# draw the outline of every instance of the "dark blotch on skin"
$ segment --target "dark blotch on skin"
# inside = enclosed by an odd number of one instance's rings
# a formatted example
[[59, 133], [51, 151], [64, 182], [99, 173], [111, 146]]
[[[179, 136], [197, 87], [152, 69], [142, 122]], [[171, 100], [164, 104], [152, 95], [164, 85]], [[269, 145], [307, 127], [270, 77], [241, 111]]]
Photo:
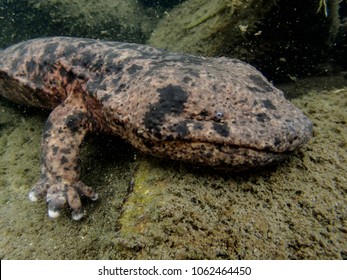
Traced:
[[119, 77], [112, 79], [112, 83], [113, 85], [117, 85], [121, 79], [121, 76], [117, 76]]
[[115, 118], [112, 120], [112, 125], [116, 127], [120, 127], [124, 129], [125, 129], [126, 125], [127, 124], [123, 121], [119, 119]]
[[248, 89], [253, 92], [265, 93], [265, 91], [263, 89], [256, 87], [247, 86]]
[[199, 114], [199, 116], [203, 119], [204, 119], [209, 116], [209, 112], [206, 110], [202, 110]]
[[110, 94], [106, 94], [99, 100], [102, 102], [107, 102], [112, 95]]
[[44, 139], [50, 136], [50, 131], [52, 127], [53, 124], [52, 123], [50, 120], [47, 120], [45, 123], [43, 131], [43, 139]]
[[256, 87], [252, 87], [253, 90], [257, 90], [261, 92], [266, 92], [273, 91], [272, 87], [261, 78], [260, 76], [256, 75], [250, 75], [249, 77], [254, 84], [258, 86], [258, 88]]
[[274, 106], [272, 102], [270, 101], [272, 100], [267, 99], [262, 101], [265, 108], [267, 109], [271, 109], [275, 110], [277, 109], [276, 106]]
[[67, 71], [63, 68], [60, 68], [59, 71], [60, 76], [63, 77], [67, 77], [68, 75]]
[[57, 146], [55, 146], [51, 149], [53, 150], [53, 155], [56, 155], [59, 149]]
[[190, 63], [196, 65], [202, 65], [203, 63], [203, 59], [199, 57], [186, 55], [180, 55], [178, 56], [179, 60], [184, 61], [186, 63]]
[[73, 70], [70, 70], [66, 72], [67, 82], [67, 83], [71, 83], [76, 79], [76, 75], [71, 71]]
[[170, 127], [171, 132], [176, 133], [179, 139], [181, 139], [185, 137], [189, 132], [189, 130], [187, 126], [188, 123], [190, 123], [190, 121], [182, 121]]
[[227, 124], [228, 123], [220, 123], [214, 122], [213, 125], [213, 129], [220, 135], [224, 137], [228, 137], [229, 135], [229, 128]]
[[186, 73], [190, 74], [192, 76], [199, 78], [200, 76], [199, 72], [192, 68], [187, 68], [185, 69]]
[[167, 114], [179, 115], [183, 111], [185, 102], [186, 104], [188, 97], [187, 92], [183, 90], [181, 86], [171, 85], [165, 86], [167, 87], [156, 89], [159, 94], [159, 101], [156, 103], [150, 105], [148, 110], [145, 115], [144, 120], [144, 124], [146, 128], [155, 133], [160, 133], [160, 127], [164, 121]]
[[84, 118], [85, 118], [85, 114], [81, 112], [74, 115], [71, 115], [67, 117], [65, 123], [68, 128], [73, 132], [77, 132], [81, 126], [81, 123]]
[[184, 84], [185, 83], [189, 83], [188, 82], [192, 81], [192, 78], [191, 78], [187, 76], [186, 75], [183, 79]]
[[120, 84], [115, 92], [116, 92], [116, 93], [121, 91], [127, 86], [125, 85], [127, 84], [123, 83], [121, 84]]
[[17, 48], [19, 53], [19, 57], [25, 57], [28, 52], [29, 47], [24, 43], [26, 42], [21, 42], [23, 43], [19, 44]]
[[[83, 60], [80, 60], [80, 62], [83, 66], [87, 66], [93, 62], [91, 61], [94, 61], [96, 54], [92, 54], [91, 51], [87, 50], [89, 51], [85, 51], [81, 54], [83, 55]], [[99, 60], [100, 62], [100, 59]]]
[[193, 128], [195, 130], [202, 130], [203, 129], [203, 125], [201, 123], [197, 122], [195, 122]]
[[84, 73], [78, 73], [76, 77], [81, 80], [85, 80], [86, 78]]
[[71, 153], [71, 149], [69, 148], [63, 148], [62, 150], [61, 148], [61, 153], [66, 154], [70, 154]]
[[121, 72], [123, 70], [124, 66], [123, 64], [117, 64], [109, 63], [111, 64], [107, 64], [106, 67], [105, 71], [108, 73], [111, 73], [115, 74]]
[[19, 65], [21, 62], [19, 58], [13, 58], [11, 65], [11, 66], [13, 69], [17, 69]]
[[260, 113], [256, 115], [256, 117], [257, 121], [262, 122], [268, 121], [271, 119], [264, 113]]
[[62, 181], [62, 177], [60, 176], [55, 176], [55, 180], [58, 182], [61, 182]]
[[63, 165], [68, 162], [68, 159], [64, 156], [62, 156], [60, 161], [61, 165]]
[[56, 60], [55, 52], [59, 44], [60, 43], [56, 42], [54, 43], [48, 43], [45, 48], [43, 55], [43, 57], [45, 57], [52, 66]]
[[281, 140], [277, 137], [276, 136], [274, 140], [274, 144], [277, 148], [281, 143]]
[[147, 140], [144, 140], [143, 144], [149, 149], [152, 149], [155, 145], [156, 144], [152, 142]]
[[99, 71], [102, 67], [104, 63], [104, 62], [103, 58], [99, 58], [95, 61], [91, 61], [87, 64], [90, 64], [90, 67], [93, 72]]
[[64, 50], [64, 54], [69, 56], [70, 55], [76, 53], [77, 51], [76, 47], [72, 44], [71, 45], [67, 45]]
[[113, 52], [113, 49], [109, 49], [106, 53], [104, 58], [107, 62], [107, 65], [113, 62], [113, 59], [119, 57], [119, 54], [115, 52]]
[[37, 64], [32, 58], [31, 60], [27, 61], [26, 64], [26, 68], [28, 73], [31, 73], [35, 71]]
[[127, 70], [129, 74], [133, 74], [137, 72], [138, 71], [143, 69], [143, 67], [139, 65], [134, 64], [129, 68], [127, 69], [129, 70]]

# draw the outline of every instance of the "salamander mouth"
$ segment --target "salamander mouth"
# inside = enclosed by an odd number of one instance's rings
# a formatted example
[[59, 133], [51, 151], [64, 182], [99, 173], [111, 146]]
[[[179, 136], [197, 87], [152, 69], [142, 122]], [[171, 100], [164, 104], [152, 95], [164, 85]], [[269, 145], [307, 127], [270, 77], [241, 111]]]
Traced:
[[268, 149], [262, 150], [255, 149], [251, 147], [243, 147], [232, 145], [216, 144], [205, 142], [172, 141], [171, 141], [162, 141], [151, 147], [150, 153], [160, 157], [168, 157], [172, 159], [188, 162], [193, 164], [206, 165], [216, 168], [230, 168], [245, 169], [258, 166], [263, 166], [283, 159], [288, 156], [291, 152], [275, 152]]
[[305, 144], [312, 137], [312, 123], [303, 115], [299, 111], [300, 115], [293, 119], [277, 120], [270, 123], [262, 123], [259, 125], [249, 122], [244, 124], [240, 123], [224, 122], [206, 122], [189, 120], [187, 121], [167, 120], [170, 125], [166, 125], [135, 136], [143, 138], [143, 144], [149, 148], [148, 152], [152, 154], [175, 159], [212, 166], [261, 166], [282, 159]]

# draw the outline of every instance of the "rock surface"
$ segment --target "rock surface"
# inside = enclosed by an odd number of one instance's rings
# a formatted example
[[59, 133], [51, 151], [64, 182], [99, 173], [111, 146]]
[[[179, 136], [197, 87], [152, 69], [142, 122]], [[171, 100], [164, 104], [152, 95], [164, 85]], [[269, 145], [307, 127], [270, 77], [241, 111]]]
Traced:
[[153, 29], [158, 19], [155, 9], [145, 9], [135, 0], [101, 0], [97, 1], [93, 0], [25, 0], [23, 1], [4, 1], [4, 3], [0, 3], [0, 24], [2, 27], [0, 31], [0, 47], [4, 47], [27, 39], [59, 35], [92, 38], [117, 41], [136, 42], [140, 43], [145, 41], [149, 36]]

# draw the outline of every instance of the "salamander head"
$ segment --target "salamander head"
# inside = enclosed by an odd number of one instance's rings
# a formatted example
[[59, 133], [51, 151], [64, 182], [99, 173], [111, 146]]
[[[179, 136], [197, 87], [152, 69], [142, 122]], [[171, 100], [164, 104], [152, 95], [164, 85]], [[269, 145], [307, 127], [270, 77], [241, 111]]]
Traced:
[[147, 88], [155, 88], [157, 97], [147, 108], [142, 121], [144, 129], [134, 129], [150, 153], [187, 161], [220, 167], [236, 166], [249, 167], [263, 165], [282, 158], [289, 153], [300, 147], [310, 139], [312, 132], [312, 124], [304, 114], [284, 97], [282, 92], [274, 87], [267, 79], [251, 66], [240, 61], [222, 58], [205, 60], [197, 69], [187, 71], [182, 69], [173, 75], [166, 75], [167, 69], [159, 69], [156, 75], [163, 77], [163, 81], [150, 82]]

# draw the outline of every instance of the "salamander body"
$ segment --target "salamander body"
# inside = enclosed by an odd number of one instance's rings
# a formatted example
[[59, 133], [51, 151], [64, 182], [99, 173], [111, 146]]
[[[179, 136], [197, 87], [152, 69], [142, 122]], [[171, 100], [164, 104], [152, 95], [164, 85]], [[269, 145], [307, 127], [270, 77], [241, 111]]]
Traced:
[[80, 181], [79, 147], [88, 132], [97, 132], [115, 134], [123, 138], [143, 153], [219, 168], [248, 168], [265, 165], [283, 158], [306, 143], [312, 135], [312, 123], [301, 111], [284, 98], [283, 93], [272, 85], [260, 72], [248, 64], [236, 59], [222, 58], [208, 58], [171, 53], [148, 46], [127, 43], [109, 42], [77, 38], [53, 37], [26, 41], [0, 51], [0, 96], [24, 105], [53, 109], [44, 127], [42, 139], [42, 160], [41, 177], [29, 194], [29, 198], [34, 201], [46, 195], [49, 217], [57, 217], [60, 210], [67, 202], [72, 209], [73, 218], [77, 220], [83, 216], [80, 194], [96, 200], [98, 195]]

